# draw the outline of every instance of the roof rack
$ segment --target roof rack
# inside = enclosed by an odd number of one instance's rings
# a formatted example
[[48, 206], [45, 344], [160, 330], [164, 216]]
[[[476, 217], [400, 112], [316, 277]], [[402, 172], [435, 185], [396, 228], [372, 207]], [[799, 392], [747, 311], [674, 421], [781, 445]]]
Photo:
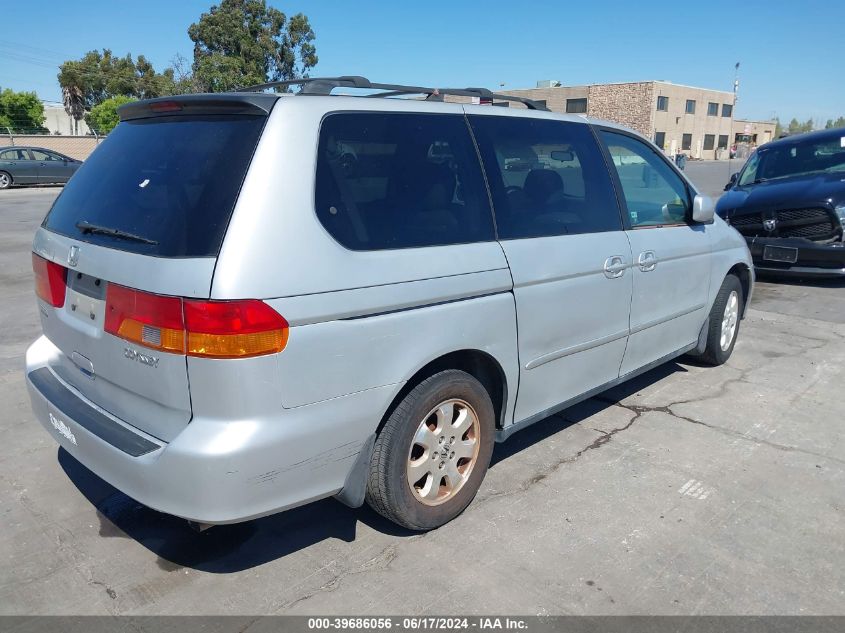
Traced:
[[296, 85], [302, 86], [299, 95], [331, 95], [334, 88], [349, 88], [378, 90], [383, 91], [365, 96], [369, 98], [378, 97], [389, 97], [414, 94], [426, 95], [426, 100], [441, 100], [444, 95], [477, 97], [487, 99], [495, 99], [520, 103], [533, 110], [549, 111], [547, 107], [540, 103], [524, 97], [495, 93], [485, 88], [434, 88], [393, 84], [375, 83], [362, 76], [342, 76], [338, 77], [308, 78], [270, 82], [237, 89], [231, 92], [257, 92], [272, 88], [285, 88]]

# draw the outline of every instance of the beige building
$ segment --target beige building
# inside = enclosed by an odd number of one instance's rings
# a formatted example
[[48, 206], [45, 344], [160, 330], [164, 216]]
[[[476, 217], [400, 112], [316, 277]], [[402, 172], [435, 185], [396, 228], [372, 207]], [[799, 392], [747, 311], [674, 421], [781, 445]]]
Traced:
[[44, 125], [52, 134], [59, 135], [87, 135], [92, 133], [88, 127], [84, 120], [76, 121], [70, 116], [66, 112], [62, 104], [53, 102], [43, 102], [45, 119]]
[[585, 115], [608, 120], [627, 126], [650, 138], [668, 154], [673, 155], [680, 150], [692, 158], [707, 159], [728, 159], [730, 147], [738, 142], [752, 143], [749, 133], [758, 145], [774, 137], [775, 122], [741, 121], [733, 119], [734, 93], [687, 86], [664, 81], [648, 81], [564, 87], [555, 82], [538, 82], [538, 87], [531, 89], [501, 91], [505, 94], [526, 97], [542, 102], [552, 111]]

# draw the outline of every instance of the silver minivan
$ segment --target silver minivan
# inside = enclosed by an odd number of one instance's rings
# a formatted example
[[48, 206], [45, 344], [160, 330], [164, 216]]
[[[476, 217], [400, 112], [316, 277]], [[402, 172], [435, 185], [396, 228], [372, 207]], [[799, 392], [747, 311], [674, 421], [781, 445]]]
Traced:
[[[713, 214], [713, 205], [649, 142], [627, 128], [582, 117], [553, 114], [535, 102], [476, 89], [444, 90], [376, 84], [359, 77], [303, 80], [297, 95], [251, 91], [139, 101], [120, 108], [121, 121], [60, 194], [34, 237], [32, 258], [43, 334], [26, 352], [26, 375], [35, 415], [66, 451], [102, 478], [144, 505], [203, 525], [244, 521], [331, 496], [355, 508], [366, 500], [380, 514], [412, 530], [430, 530], [456, 517], [470, 504], [486, 473], [495, 442], [551, 414], [684, 353], [716, 365], [730, 357], [753, 285], [752, 261], [743, 238]], [[472, 95], [509, 108], [454, 102]], [[367, 89], [362, 96], [334, 95], [334, 89]]]

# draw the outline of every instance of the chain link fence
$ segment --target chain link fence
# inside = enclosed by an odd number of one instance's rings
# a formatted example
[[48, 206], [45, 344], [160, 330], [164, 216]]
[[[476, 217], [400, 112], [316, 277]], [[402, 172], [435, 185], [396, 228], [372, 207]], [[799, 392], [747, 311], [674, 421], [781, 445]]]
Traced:
[[81, 160], [85, 160], [102, 140], [103, 136], [93, 129], [86, 135], [52, 134], [45, 128], [35, 128], [27, 126], [4, 125], [0, 124], [0, 147], [15, 146], [25, 146], [38, 147], [55, 151], [70, 157]]

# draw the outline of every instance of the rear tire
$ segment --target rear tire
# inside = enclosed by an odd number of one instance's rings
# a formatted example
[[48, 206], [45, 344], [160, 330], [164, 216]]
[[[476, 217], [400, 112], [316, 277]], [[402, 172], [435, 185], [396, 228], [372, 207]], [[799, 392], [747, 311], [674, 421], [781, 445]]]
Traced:
[[714, 366], [723, 364], [730, 358], [736, 342], [739, 331], [741, 316], [743, 314], [744, 300], [742, 285], [739, 279], [733, 274], [728, 274], [724, 280], [712, 307], [709, 318], [707, 344], [704, 352], [701, 356], [701, 360]]
[[10, 188], [13, 182], [12, 178], [10, 174], [4, 171], [0, 171], [0, 190], [2, 190]]
[[474, 498], [487, 471], [494, 446], [495, 416], [491, 398], [481, 383], [468, 373], [458, 370], [445, 370], [425, 380], [411, 390], [391, 413], [375, 442], [365, 500], [373, 509], [390, 520], [409, 529], [422, 531], [437, 528], [458, 516]]

